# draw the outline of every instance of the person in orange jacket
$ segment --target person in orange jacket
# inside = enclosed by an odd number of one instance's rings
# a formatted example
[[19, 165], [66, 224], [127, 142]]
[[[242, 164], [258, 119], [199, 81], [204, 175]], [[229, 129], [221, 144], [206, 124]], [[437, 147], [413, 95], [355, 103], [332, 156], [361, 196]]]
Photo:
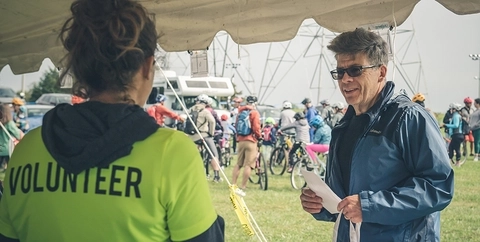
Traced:
[[153, 105], [147, 109], [148, 114], [154, 118], [157, 122], [158, 125], [163, 126], [164, 124], [164, 116], [166, 116], [179, 121], [183, 123], [184, 119], [174, 112], [170, 110], [166, 107], [165, 108], [164, 103], [167, 99], [168, 98], [166, 96], [162, 94], [158, 94], [156, 98], [157, 103]]

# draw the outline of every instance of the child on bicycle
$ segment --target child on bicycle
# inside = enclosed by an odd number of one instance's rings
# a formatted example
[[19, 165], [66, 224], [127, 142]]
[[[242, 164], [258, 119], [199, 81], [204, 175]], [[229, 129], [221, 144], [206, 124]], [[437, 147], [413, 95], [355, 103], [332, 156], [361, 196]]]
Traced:
[[236, 132], [235, 128], [229, 121], [228, 123], [228, 118], [229, 118], [227, 114], [223, 114], [221, 117], [221, 124], [223, 128], [223, 138], [220, 144], [221, 149], [225, 148], [225, 143], [230, 140], [231, 135], [234, 135]]
[[293, 146], [289, 153], [289, 168], [287, 172], [291, 173], [293, 168], [294, 163], [293, 158], [296, 151], [301, 145], [302, 143], [306, 144], [310, 143], [310, 139], [309, 132], [310, 127], [307, 120], [306, 121], [305, 116], [303, 112], [297, 112], [294, 116], [295, 122], [292, 123], [285, 126], [279, 129], [279, 134], [283, 131], [291, 129], [295, 129], [296, 135], [296, 141]]
[[265, 125], [262, 129], [262, 138], [263, 136], [262, 145], [262, 149], [263, 157], [268, 160], [268, 157], [269, 159], [272, 152], [272, 151], [275, 146], [277, 140], [276, 135], [275, 121], [272, 117], [268, 117], [265, 121]]
[[318, 153], [324, 153], [328, 152], [331, 138], [331, 130], [330, 126], [326, 124], [321, 116], [317, 115], [316, 115], [313, 120], [309, 123], [310, 126], [315, 129], [314, 134], [313, 144], [310, 144], [305, 147], [307, 152], [313, 161], [316, 161], [316, 157], [315, 152]]

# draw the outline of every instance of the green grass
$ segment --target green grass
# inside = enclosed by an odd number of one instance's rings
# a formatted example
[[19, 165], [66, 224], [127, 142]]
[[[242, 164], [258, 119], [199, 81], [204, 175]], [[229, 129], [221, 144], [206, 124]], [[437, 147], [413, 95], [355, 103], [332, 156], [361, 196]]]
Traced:
[[[300, 192], [291, 188], [289, 177], [286, 172], [283, 176], [275, 176], [269, 175], [269, 187], [267, 191], [260, 190], [258, 186], [250, 183], [247, 189], [247, 195], [244, 199], [264, 235], [268, 241], [332, 241], [333, 223], [316, 221], [311, 215], [303, 211], [299, 198]], [[455, 167], [455, 192], [453, 202], [441, 213], [441, 241], [460, 241], [467, 242], [480, 241], [480, 162], [473, 162], [470, 156], [466, 163], [460, 168]], [[226, 225], [226, 241], [259, 241], [256, 237], [248, 237], [243, 231], [229, 199], [229, 192], [226, 182], [210, 184], [210, 190], [217, 213], [225, 219]], [[231, 167], [224, 169], [227, 176], [231, 181]]]

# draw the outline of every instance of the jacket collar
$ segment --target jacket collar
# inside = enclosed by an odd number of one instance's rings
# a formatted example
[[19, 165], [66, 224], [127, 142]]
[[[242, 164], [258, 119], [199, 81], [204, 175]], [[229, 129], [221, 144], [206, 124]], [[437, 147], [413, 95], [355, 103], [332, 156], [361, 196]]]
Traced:
[[[394, 93], [394, 89], [395, 85], [392, 81], [387, 81], [384, 87], [380, 93], [379, 95], [380, 95], [377, 101], [377, 102], [364, 114], [369, 116], [370, 121], [371, 123], [385, 105], [390, 100]], [[356, 114], [354, 109], [353, 106], [349, 105], [349, 106], [346, 113], [345, 114], [344, 120], [349, 120]]]

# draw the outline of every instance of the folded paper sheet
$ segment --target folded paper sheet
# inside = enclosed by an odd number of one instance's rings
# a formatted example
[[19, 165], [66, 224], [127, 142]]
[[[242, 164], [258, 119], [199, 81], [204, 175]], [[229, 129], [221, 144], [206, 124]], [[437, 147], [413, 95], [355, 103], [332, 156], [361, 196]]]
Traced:
[[330, 188], [316, 173], [305, 170], [307, 169], [302, 169], [301, 172], [308, 186], [311, 190], [315, 192], [315, 194], [323, 199], [323, 204], [324, 208], [328, 210], [332, 214], [340, 213], [337, 210], [337, 205], [341, 200]]

